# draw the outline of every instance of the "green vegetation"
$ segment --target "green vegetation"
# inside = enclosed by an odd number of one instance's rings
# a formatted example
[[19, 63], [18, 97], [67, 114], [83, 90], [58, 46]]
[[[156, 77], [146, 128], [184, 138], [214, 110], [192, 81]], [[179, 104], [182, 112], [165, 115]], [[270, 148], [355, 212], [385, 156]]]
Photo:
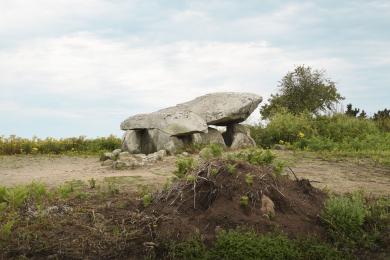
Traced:
[[240, 160], [249, 162], [250, 164], [257, 165], [265, 165], [270, 164], [274, 161], [275, 157], [275, 153], [274, 155], [270, 150], [264, 150], [260, 148], [252, 148], [250, 149], [246, 149], [229, 156], [231, 160], [232, 159]]
[[183, 158], [179, 158], [176, 162], [177, 169], [174, 172], [175, 175], [179, 178], [183, 178], [194, 166], [194, 159], [190, 157], [185, 157]]
[[240, 200], [240, 205], [245, 208], [247, 208], [249, 205], [249, 197], [245, 195], [241, 197]]
[[145, 194], [142, 198], [143, 205], [145, 208], [149, 206], [152, 202], [153, 201], [153, 197], [152, 194], [148, 193], [149, 194]]
[[282, 110], [288, 111], [293, 114], [299, 114], [307, 111], [310, 113], [314, 114], [331, 109], [334, 104], [344, 99], [337, 91], [336, 87], [334, 82], [326, 78], [324, 71], [314, 70], [309, 67], [303, 66], [298, 66], [291, 72], [289, 72], [284, 76], [279, 85], [279, 91], [276, 95], [272, 95], [267, 104], [263, 105], [261, 108], [261, 113], [264, 120], [271, 117]]
[[390, 224], [390, 198], [381, 198], [370, 201], [364, 198], [363, 193], [356, 192], [352, 194], [341, 196], [331, 196], [326, 202], [321, 218], [328, 231], [328, 235], [337, 246], [344, 249], [351, 250], [359, 248], [369, 248], [376, 244], [377, 246], [386, 243], [386, 237], [387, 229]]
[[230, 259], [234, 260], [247, 259], [346, 259], [348, 256], [326, 244], [319, 242], [315, 239], [296, 240], [292, 240], [281, 234], [267, 234], [259, 235], [252, 231], [230, 230], [232, 231], [221, 231], [217, 236], [215, 243], [208, 249], [199, 237], [191, 239], [171, 245], [169, 254], [172, 259]]
[[201, 150], [199, 154], [201, 158], [205, 160], [209, 160], [213, 158], [219, 157], [221, 156], [223, 152], [223, 148], [218, 144], [213, 143], [205, 147]]
[[351, 117], [343, 114], [336, 114], [332, 116], [313, 116], [307, 113], [302, 113], [297, 115], [287, 112], [280, 112], [271, 117], [270, 121], [265, 127], [261, 126], [252, 127], [251, 132], [253, 137], [260, 146], [267, 147], [271, 147], [276, 144], [282, 144], [291, 149], [305, 150], [337, 155], [368, 157], [382, 163], [390, 163], [390, 132], [386, 132], [380, 129], [374, 120]]
[[111, 151], [121, 147], [121, 139], [111, 135], [112, 136], [92, 139], [89, 139], [82, 136], [78, 137], [56, 139], [49, 137], [45, 139], [41, 139], [34, 137], [30, 139], [13, 136], [8, 137], [0, 136], [0, 155], [29, 154], [81, 154], [97, 154], [103, 151]]
[[355, 193], [350, 196], [332, 197], [326, 201], [324, 211], [322, 216], [328, 229], [329, 234], [333, 240], [338, 241], [356, 241], [362, 238], [363, 232], [363, 226], [367, 213], [364, 202], [364, 199], [361, 193]]

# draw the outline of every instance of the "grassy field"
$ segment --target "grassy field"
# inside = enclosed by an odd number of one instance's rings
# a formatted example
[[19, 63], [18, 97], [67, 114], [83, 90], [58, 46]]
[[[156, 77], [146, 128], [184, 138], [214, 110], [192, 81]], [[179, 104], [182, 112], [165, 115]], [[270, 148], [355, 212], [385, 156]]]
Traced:
[[364, 119], [347, 116], [343, 114], [336, 114], [332, 116], [322, 116], [314, 117], [309, 114], [304, 114], [294, 115], [287, 112], [279, 113], [272, 117], [269, 123], [265, 126], [260, 125], [251, 127], [251, 133], [259, 146], [266, 147], [272, 147], [276, 145], [282, 145], [289, 149], [293, 150], [312, 151], [324, 157], [333, 158], [345, 157], [360, 158], [370, 158], [379, 163], [390, 165], [390, 132], [380, 127], [377, 122], [370, 119]]
[[[335, 195], [312, 187], [304, 181], [287, 180], [280, 161], [293, 165], [303, 154], [293, 156], [289, 153], [255, 149], [226, 153], [214, 146], [198, 157], [177, 157], [175, 179], [168, 178], [166, 183], [158, 188], [143, 184], [141, 178], [128, 176], [113, 176], [98, 180], [94, 178], [69, 181], [57, 187], [48, 187], [41, 183], [0, 188], [0, 253], [3, 258], [47, 258], [81, 258], [90, 257], [119, 258], [128, 257], [153, 259], [338, 259], [372, 258], [383, 259], [390, 256], [389, 246], [390, 200], [388, 196], [373, 198], [358, 192], [342, 195]], [[256, 191], [262, 190], [276, 203], [275, 215], [264, 216], [260, 215]], [[200, 205], [204, 204], [202, 194], [210, 189], [210, 182], [219, 185], [217, 199], [213, 202], [208, 201], [209, 208], [193, 210], [193, 201]], [[314, 200], [309, 204], [301, 204], [307, 200]], [[199, 225], [194, 222], [194, 216], [199, 220]], [[289, 208], [292, 202], [297, 208]], [[229, 219], [221, 219], [222, 214]]]
[[[13, 136], [0, 138], [0, 159], [3, 181], [11, 181], [14, 174], [25, 180], [38, 177], [52, 181], [50, 186], [39, 182], [23, 185], [0, 186], [0, 256], [7, 259], [34, 258], [122, 258], [127, 257], [151, 259], [388, 259], [390, 255], [390, 197], [389, 193], [390, 161], [390, 133], [377, 125], [373, 120], [338, 115], [313, 117], [306, 114], [295, 115], [280, 112], [274, 116], [266, 126], [253, 126], [250, 131], [260, 147], [280, 149], [276, 150], [257, 148], [235, 151], [223, 151], [219, 146], [211, 145], [205, 148], [197, 155], [170, 157], [153, 166], [132, 170], [116, 172], [99, 165], [98, 154], [119, 148], [122, 140], [113, 136], [105, 138], [26, 139]], [[273, 203], [272, 210], [264, 212], [266, 197]]]

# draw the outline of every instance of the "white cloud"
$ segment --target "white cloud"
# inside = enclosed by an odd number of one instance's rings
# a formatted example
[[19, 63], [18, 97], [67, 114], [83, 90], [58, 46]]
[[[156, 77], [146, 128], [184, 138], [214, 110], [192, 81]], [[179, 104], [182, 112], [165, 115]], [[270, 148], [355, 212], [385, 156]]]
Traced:
[[[16, 100], [11, 104], [2, 105], [0, 114], [11, 112], [19, 116], [41, 116], [61, 118], [83, 118], [97, 121], [103, 118], [114, 117], [120, 120], [134, 113], [148, 112], [185, 101], [200, 95], [217, 91], [235, 91], [252, 92], [262, 95], [265, 100], [275, 89], [278, 80], [296, 64], [305, 64], [323, 67], [339, 72], [348, 69], [349, 64], [338, 58], [315, 57], [305, 52], [290, 54], [282, 49], [273, 47], [265, 42], [249, 42], [245, 43], [229, 42], [190, 42], [186, 41], [160, 45], [134, 44], [132, 40], [117, 41], [103, 38], [87, 33], [79, 33], [58, 38], [42, 39], [27, 43], [12, 50], [0, 51], [0, 89], [3, 94], [16, 97], [20, 95], [25, 97], [29, 93], [39, 93], [43, 95], [54, 96], [59, 100], [69, 100], [70, 105], [61, 107], [52, 104], [48, 106], [38, 101], [29, 101], [28, 105]], [[250, 119], [253, 123], [259, 117], [256, 115]], [[79, 103], [72, 105], [74, 99], [79, 100]]]

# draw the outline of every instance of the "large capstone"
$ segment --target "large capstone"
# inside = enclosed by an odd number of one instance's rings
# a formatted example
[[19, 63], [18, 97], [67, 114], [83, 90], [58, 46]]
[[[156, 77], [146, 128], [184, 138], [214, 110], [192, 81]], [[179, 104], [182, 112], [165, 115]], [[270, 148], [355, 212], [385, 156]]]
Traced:
[[191, 101], [177, 105], [177, 106], [191, 111], [202, 117], [208, 125], [217, 125], [224, 126], [245, 121], [249, 116], [257, 107], [262, 102], [262, 97], [254, 94], [248, 93], [224, 92], [219, 93], [213, 93], [198, 97]]
[[176, 107], [173, 107], [165, 109], [159, 111], [148, 114], [141, 114], [130, 117], [121, 123], [121, 130], [126, 130], [158, 129], [170, 135], [181, 135], [190, 134], [198, 132], [207, 132], [207, 125], [203, 118], [191, 111], [190, 111]]

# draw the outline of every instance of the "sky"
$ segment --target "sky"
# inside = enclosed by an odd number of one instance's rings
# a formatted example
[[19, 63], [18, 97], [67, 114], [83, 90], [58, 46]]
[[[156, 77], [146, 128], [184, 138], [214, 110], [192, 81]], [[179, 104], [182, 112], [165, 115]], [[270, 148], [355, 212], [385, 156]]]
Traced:
[[[186, 101], [207, 93], [225, 91], [251, 92], [262, 96], [265, 102], [271, 94], [277, 92], [279, 82], [286, 73], [293, 70], [295, 66], [304, 64], [315, 69], [325, 69], [327, 77], [335, 81], [339, 92], [346, 97], [342, 106], [351, 103], [371, 114], [390, 105], [390, 1], [373, 1], [365, 0], [343, 1], [326, 0], [322, 1], [234, 0], [147, 0], [0, 0], [0, 135], [15, 135], [25, 137], [65, 137], [85, 135], [89, 137], [104, 136], [111, 134], [121, 135], [120, 122], [134, 114], [150, 112]], [[256, 111], [249, 120], [255, 123], [260, 119]]]

